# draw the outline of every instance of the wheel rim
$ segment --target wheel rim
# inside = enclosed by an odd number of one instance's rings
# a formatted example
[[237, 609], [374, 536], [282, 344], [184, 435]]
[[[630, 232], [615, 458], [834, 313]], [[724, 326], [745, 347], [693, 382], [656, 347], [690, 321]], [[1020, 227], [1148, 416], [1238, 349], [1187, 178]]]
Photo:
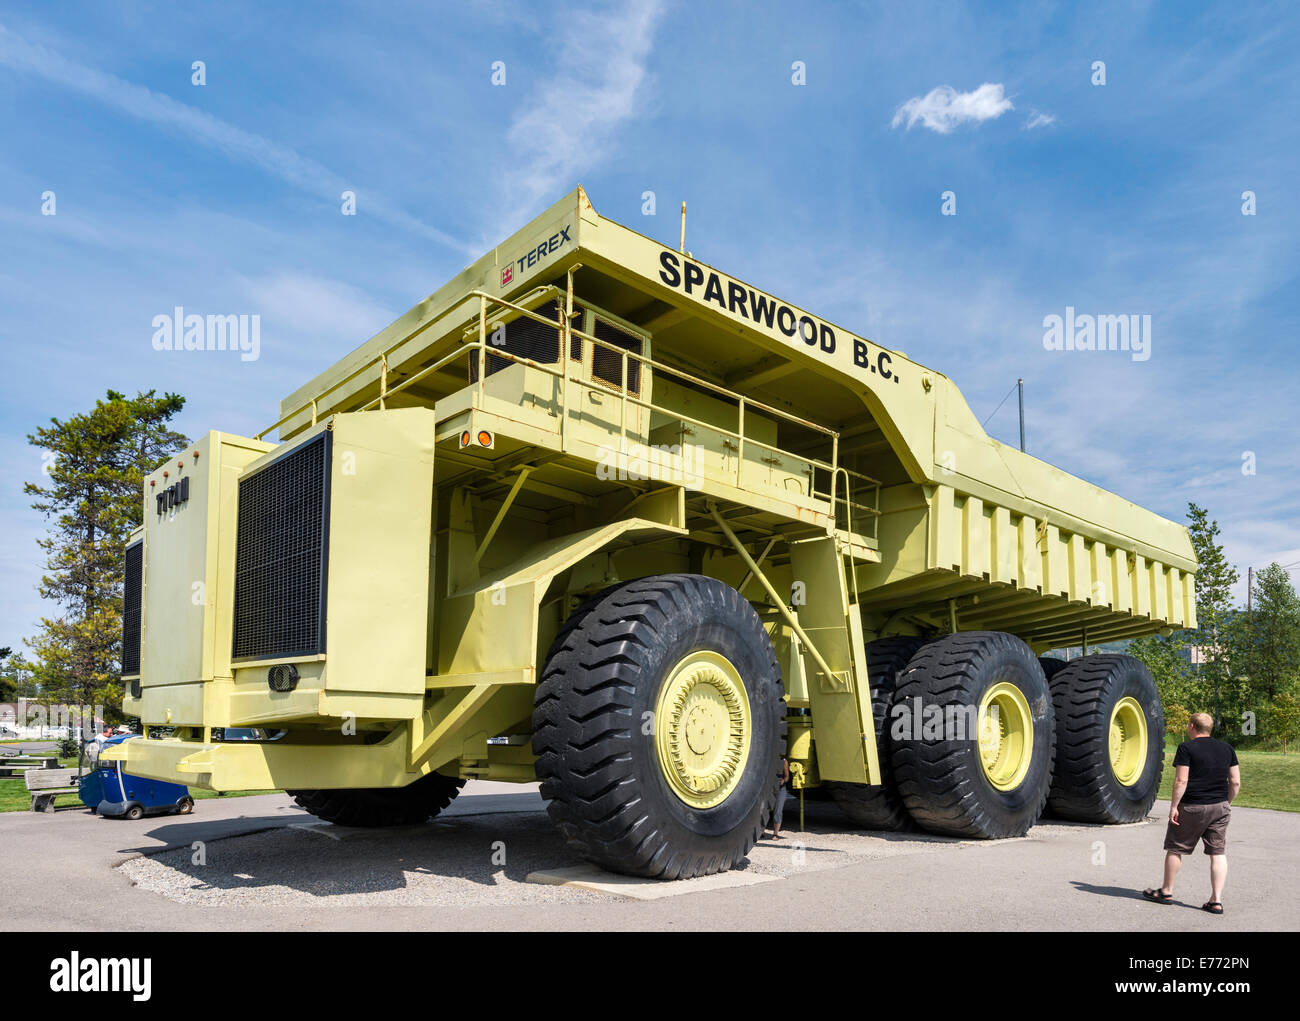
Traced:
[[1124, 786], [1133, 786], [1140, 778], [1145, 765], [1148, 740], [1145, 715], [1140, 704], [1133, 697], [1125, 697], [1118, 702], [1112, 712], [1109, 725], [1108, 746], [1111, 769], [1117, 781]]
[[981, 766], [988, 781], [998, 790], [1012, 790], [1022, 782], [1029, 768], [1033, 750], [1033, 723], [1027, 700], [1019, 688], [1009, 682], [999, 682], [988, 689], [981, 700], [978, 717], [979, 750]]
[[735, 789], [743, 775], [751, 744], [751, 716], [748, 696], [739, 674], [727, 658], [712, 652], [698, 651], [683, 658], [669, 672], [657, 700], [655, 719], [656, 747], [660, 769], [676, 797], [696, 809], [710, 808], [723, 802]]

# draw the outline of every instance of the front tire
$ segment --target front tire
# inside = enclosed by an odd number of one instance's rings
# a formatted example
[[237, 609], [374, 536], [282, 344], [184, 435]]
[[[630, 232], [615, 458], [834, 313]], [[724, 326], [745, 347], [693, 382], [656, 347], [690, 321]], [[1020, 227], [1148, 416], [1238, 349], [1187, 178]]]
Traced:
[[899, 677], [896, 700], [911, 707], [907, 736], [893, 744], [892, 764], [902, 798], [913, 819], [927, 831], [963, 837], [989, 839], [1023, 836], [1039, 818], [1048, 797], [1056, 736], [1053, 706], [1044, 672], [1028, 646], [1013, 635], [995, 632], [960, 632], [937, 640], [920, 649]]
[[388, 827], [423, 823], [446, 808], [464, 785], [465, 781], [431, 772], [408, 786], [397, 788], [306, 790], [287, 790], [299, 806], [322, 820], [339, 825], [361, 827]]
[[780, 781], [778, 766], [785, 749], [783, 688], [775, 655], [759, 616], [737, 591], [710, 577], [680, 574], [650, 577], [620, 585], [589, 600], [571, 617], [553, 643], [536, 695], [533, 722], [537, 772], [549, 814], [570, 847], [596, 865], [625, 874], [666, 879], [688, 878], [727, 870], [745, 857], [772, 811]]
[[1147, 667], [1134, 657], [1115, 654], [1095, 654], [1073, 661], [1050, 680], [1057, 722], [1057, 758], [1049, 804], [1055, 815], [1076, 821], [1107, 824], [1138, 822], [1147, 816], [1158, 793], [1162, 774], [1165, 724], [1158, 691]]

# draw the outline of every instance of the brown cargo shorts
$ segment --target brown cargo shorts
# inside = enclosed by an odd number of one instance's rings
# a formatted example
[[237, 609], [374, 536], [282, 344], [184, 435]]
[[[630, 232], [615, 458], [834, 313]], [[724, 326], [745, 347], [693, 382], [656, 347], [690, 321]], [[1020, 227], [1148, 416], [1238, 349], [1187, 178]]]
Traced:
[[1179, 805], [1179, 822], [1176, 826], [1172, 821], [1168, 825], [1164, 845], [1164, 850], [1182, 854], [1194, 853], [1198, 841], [1203, 841], [1205, 855], [1225, 855], [1227, 829], [1230, 818], [1230, 803], [1225, 801], [1211, 804]]

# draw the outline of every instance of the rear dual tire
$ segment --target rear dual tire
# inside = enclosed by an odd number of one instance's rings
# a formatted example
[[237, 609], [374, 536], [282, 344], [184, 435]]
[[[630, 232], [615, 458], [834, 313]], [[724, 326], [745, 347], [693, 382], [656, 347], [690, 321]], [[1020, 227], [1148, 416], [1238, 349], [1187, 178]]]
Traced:
[[901, 799], [913, 821], [931, 832], [969, 838], [990, 839], [1022, 836], [1039, 819], [1050, 791], [1056, 736], [1054, 709], [1044, 671], [1026, 644], [1012, 635], [995, 632], [959, 632], [924, 645], [898, 676], [894, 703], [905, 707], [903, 736], [894, 740], [891, 761]]
[[1094, 654], [1065, 664], [1053, 674], [1050, 681], [1057, 725], [1056, 767], [1048, 805], [1061, 818], [1090, 823], [1113, 824], [1138, 822], [1147, 816], [1158, 793], [1163, 767], [1165, 722], [1157, 689], [1148, 669], [1137, 659], [1128, 655]]
[[926, 641], [920, 637], [892, 636], [867, 643], [865, 650], [881, 783], [876, 785], [835, 782], [828, 784], [833, 798], [845, 816], [860, 828], [879, 831], [900, 831], [913, 828], [914, 824], [898, 791], [890, 760], [893, 746], [889, 723], [899, 674]]

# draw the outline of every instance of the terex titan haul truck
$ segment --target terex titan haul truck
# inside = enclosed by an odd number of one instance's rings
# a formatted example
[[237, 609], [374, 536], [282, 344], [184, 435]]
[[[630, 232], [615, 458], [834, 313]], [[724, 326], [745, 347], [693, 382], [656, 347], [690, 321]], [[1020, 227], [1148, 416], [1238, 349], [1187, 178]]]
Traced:
[[[540, 783], [551, 816], [569, 845], [594, 863], [629, 874], [676, 879], [726, 870], [744, 858], [770, 817], [786, 756], [795, 788], [827, 788], [855, 825], [991, 838], [1024, 834], [1044, 812], [1098, 824], [1142, 819], [1156, 795], [1162, 766], [1163, 713], [1149, 673], [1133, 658], [1095, 653], [1067, 663], [1038, 658], [1046, 650], [1194, 626], [1194, 554], [1185, 528], [988, 437], [949, 378], [597, 214], [581, 187], [282, 403], [279, 419], [254, 439], [212, 431], [146, 479], [145, 521], [126, 549], [125, 708], [149, 733], [110, 752], [133, 774], [218, 790], [287, 789], [308, 812], [343, 825], [375, 826], [419, 822], [444, 809], [470, 778]], [[224, 741], [224, 728], [256, 728], [261, 740]]]

